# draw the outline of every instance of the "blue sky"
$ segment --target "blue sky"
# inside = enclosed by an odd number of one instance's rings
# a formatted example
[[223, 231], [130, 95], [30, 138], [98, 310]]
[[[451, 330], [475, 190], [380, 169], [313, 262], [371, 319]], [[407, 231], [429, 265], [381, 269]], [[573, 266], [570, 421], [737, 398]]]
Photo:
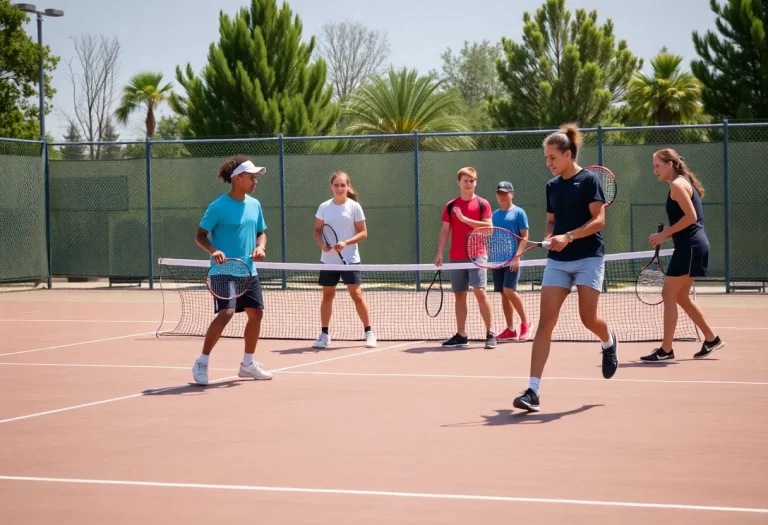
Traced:
[[[53, 102], [56, 108], [47, 118], [47, 129], [60, 141], [66, 130], [66, 120], [60, 112], [72, 113], [72, 90], [66, 63], [75, 56], [71, 37], [86, 33], [115, 35], [123, 47], [117, 86], [122, 87], [132, 75], [142, 70], [160, 71], [178, 88], [175, 78], [175, 67], [189, 63], [197, 73], [206, 62], [209, 45], [218, 40], [218, 11], [232, 14], [250, 3], [246, 0], [134, 0], [130, 2], [110, 0], [47, 0], [37, 4], [38, 9], [55, 8], [65, 11], [65, 17], [44, 20], [44, 41], [62, 59], [54, 75], [54, 87], [58, 90]], [[524, 11], [534, 12], [544, 0], [389, 0], [382, 2], [359, 0], [290, 0], [289, 5], [302, 20], [305, 39], [318, 34], [325, 23], [346, 20], [360, 22], [372, 29], [387, 32], [391, 50], [390, 61], [393, 66], [417, 68], [422, 73], [441, 68], [440, 54], [448, 48], [459, 50], [465, 40], [498, 42], [503, 36], [519, 41], [522, 29], [522, 15]], [[567, 0], [567, 8], [597, 9], [600, 23], [611, 17], [618, 38], [627, 40], [629, 49], [647, 61], [665, 45], [673, 52], [683, 56], [685, 65], [696, 57], [691, 35], [694, 30], [702, 32], [714, 28], [714, 15], [709, 8], [709, 0]], [[119, 129], [121, 139], [133, 139], [141, 136], [143, 117], [136, 115], [126, 126]], [[36, 26], [32, 21], [26, 28], [36, 38]], [[171, 111], [166, 107], [159, 113], [168, 115]]]

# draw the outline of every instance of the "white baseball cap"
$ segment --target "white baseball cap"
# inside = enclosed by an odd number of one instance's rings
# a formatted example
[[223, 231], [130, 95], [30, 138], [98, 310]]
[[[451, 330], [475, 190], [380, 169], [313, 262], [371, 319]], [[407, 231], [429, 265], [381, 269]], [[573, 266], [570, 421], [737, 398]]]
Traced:
[[249, 159], [241, 164], [233, 171], [231, 176], [234, 177], [240, 174], [245, 172], [250, 173], [254, 173], [258, 175], [262, 175], [266, 174], [266, 167], [258, 167], [253, 164]]

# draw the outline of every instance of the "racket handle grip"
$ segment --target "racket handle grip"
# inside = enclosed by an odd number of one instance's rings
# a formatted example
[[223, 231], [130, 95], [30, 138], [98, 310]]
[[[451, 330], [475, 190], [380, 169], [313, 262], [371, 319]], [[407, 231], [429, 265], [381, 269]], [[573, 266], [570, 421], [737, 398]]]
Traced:
[[546, 249], [548, 249], [551, 243], [549, 243], [551, 242], [546, 240], [541, 242], [541, 246]]

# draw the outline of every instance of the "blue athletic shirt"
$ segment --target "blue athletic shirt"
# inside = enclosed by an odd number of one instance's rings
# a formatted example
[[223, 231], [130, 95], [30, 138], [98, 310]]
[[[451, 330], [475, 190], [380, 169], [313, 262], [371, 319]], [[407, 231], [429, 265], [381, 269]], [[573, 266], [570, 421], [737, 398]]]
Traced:
[[[239, 258], [250, 265], [253, 275], [257, 274], [254, 262], [251, 256], [257, 245], [256, 240], [257, 234], [267, 229], [261, 205], [258, 200], [246, 194], [244, 201], [237, 201], [225, 193], [211, 203], [206, 210], [200, 222], [199, 226], [210, 233], [210, 243], [218, 250], [222, 251], [227, 258]], [[215, 264], [211, 256], [211, 265]]]
[[525, 229], [529, 229], [529, 225], [527, 216], [524, 210], [517, 206], [512, 206], [509, 210], [505, 211], [499, 209], [493, 212], [492, 217], [492, 222], [493, 226], [506, 229], [519, 236], [521, 235], [521, 231]]

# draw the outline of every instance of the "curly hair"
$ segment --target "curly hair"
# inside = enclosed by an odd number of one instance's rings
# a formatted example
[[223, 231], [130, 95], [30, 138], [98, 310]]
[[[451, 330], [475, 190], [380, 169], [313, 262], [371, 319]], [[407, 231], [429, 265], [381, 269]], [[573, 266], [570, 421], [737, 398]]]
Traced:
[[221, 163], [218, 169], [218, 178], [227, 183], [231, 183], [231, 179], [232, 173], [239, 165], [248, 160], [248, 157], [240, 155], [225, 160]]

